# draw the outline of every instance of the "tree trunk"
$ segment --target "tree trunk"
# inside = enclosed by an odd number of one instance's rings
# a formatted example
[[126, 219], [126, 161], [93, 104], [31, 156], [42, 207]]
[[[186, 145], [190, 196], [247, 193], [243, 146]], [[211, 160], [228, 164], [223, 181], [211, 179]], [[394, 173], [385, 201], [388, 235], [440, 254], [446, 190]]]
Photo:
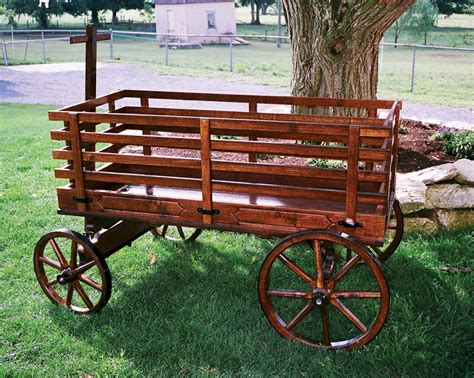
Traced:
[[395, 44], [394, 48], [397, 48], [398, 41], [400, 33], [399, 23], [397, 20], [394, 25], [395, 25], [394, 30], [394, 44]]
[[117, 15], [118, 11], [116, 10], [112, 10], [112, 24], [116, 25], [119, 22], [118, 19]]
[[257, 0], [255, 6], [256, 4], [255, 20], [254, 24], [257, 25], [261, 25], [260, 18], [261, 5], [260, 4]]
[[91, 20], [93, 24], [98, 25], [99, 25], [99, 23], [98, 10], [93, 9], [92, 11], [91, 9]]
[[[337, 98], [376, 99], [378, 76], [379, 44], [385, 32], [416, 0], [363, 0], [359, 1], [337, 0], [283, 0], [283, 8], [287, 22], [292, 50], [293, 73], [292, 80], [292, 95], [299, 96], [332, 97]], [[292, 111], [302, 114], [341, 114], [341, 110], [335, 109], [322, 110], [296, 106]], [[359, 112], [343, 113], [357, 115]]]
[[426, 29], [424, 32], [424, 44], [426, 47], [427, 43], [427, 38], [428, 32]]
[[250, 0], [251, 19], [251, 23], [252, 25], [255, 24], [255, 0]]

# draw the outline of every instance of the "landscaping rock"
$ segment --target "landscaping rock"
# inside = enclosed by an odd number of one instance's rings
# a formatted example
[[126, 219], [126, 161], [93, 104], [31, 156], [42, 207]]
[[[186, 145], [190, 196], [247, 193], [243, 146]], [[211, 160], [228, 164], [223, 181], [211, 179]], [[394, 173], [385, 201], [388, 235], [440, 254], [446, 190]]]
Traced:
[[454, 165], [458, 172], [457, 176], [455, 178], [456, 181], [462, 184], [469, 184], [473, 185], [474, 183], [474, 161], [467, 159], [462, 159], [455, 162]]
[[427, 188], [423, 182], [408, 178], [408, 174], [397, 174], [396, 196], [400, 203], [402, 210], [404, 214], [412, 213], [420, 210], [424, 208]]
[[439, 224], [448, 229], [456, 229], [474, 225], [474, 210], [437, 210], [436, 212]]
[[404, 229], [406, 232], [415, 231], [420, 232], [426, 234], [432, 234], [438, 231], [438, 226], [435, 222], [428, 218], [404, 218]]
[[474, 187], [469, 187], [456, 184], [438, 184], [429, 186], [426, 195], [426, 201], [425, 208], [430, 209], [449, 209], [470, 208], [474, 208]]
[[458, 170], [455, 168], [454, 164], [449, 163], [427, 168], [419, 171], [407, 173], [405, 176], [409, 179], [423, 182], [426, 185], [452, 180], [458, 174]]

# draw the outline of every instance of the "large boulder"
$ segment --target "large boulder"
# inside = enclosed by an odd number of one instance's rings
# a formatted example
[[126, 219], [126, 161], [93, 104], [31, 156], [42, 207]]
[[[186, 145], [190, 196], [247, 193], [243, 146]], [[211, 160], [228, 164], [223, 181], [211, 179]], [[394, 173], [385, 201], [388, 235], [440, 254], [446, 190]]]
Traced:
[[474, 183], [474, 162], [473, 160], [465, 159], [460, 159], [455, 162], [454, 165], [458, 173], [456, 177], [455, 178], [456, 181], [462, 184], [468, 184], [473, 185]]
[[437, 210], [436, 212], [439, 224], [448, 229], [456, 229], [474, 225], [474, 210], [470, 209], [471, 210]]
[[396, 196], [400, 203], [403, 213], [406, 214], [416, 212], [424, 208], [427, 188], [423, 182], [408, 177], [408, 174], [398, 174], [397, 177], [396, 192]]
[[428, 218], [404, 218], [404, 231], [409, 232], [414, 231], [426, 234], [432, 234], [438, 231], [438, 225], [432, 220]]
[[438, 184], [429, 186], [426, 195], [426, 199], [425, 208], [430, 209], [459, 209], [474, 208], [474, 187], [470, 187], [457, 184]]
[[452, 180], [454, 178], [458, 175], [458, 171], [455, 166], [451, 163], [449, 163], [440, 165], [427, 168], [419, 171], [407, 173], [405, 176], [410, 179], [423, 182], [426, 185]]

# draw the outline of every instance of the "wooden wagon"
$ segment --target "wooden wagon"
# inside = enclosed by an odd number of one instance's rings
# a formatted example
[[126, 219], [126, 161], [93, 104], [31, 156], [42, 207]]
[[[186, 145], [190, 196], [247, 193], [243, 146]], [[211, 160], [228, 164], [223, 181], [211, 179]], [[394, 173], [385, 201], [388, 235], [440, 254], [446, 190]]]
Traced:
[[[312, 346], [330, 349], [351, 348], [365, 344], [377, 334], [383, 325], [389, 310], [389, 290], [381, 265], [398, 247], [403, 230], [403, 220], [394, 190], [401, 102], [360, 100], [123, 90], [49, 113], [50, 120], [64, 122], [64, 128], [51, 132], [52, 139], [65, 142], [64, 147], [53, 150], [53, 158], [67, 161], [66, 166], [55, 170], [56, 178], [67, 180], [67, 184], [57, 188], [59, 213], [85, 217], [85, 234], [69, 230], [59, 230], [44, 235], [37, 244], [34, 254], [35, 271], [40, 285], [49, 299], [80, 313], [98, 312], [109, 300], [112, 282], [106, 258], [149, 231], [158, 236], [169, 237], [174, 227], [177, 239], [194, 240], [203, 229], [251, 233], [264, 237], [283, 237], [264, 260], [258, 280], [258, 292], [261, 306], [270, 323], [282, 336], [301, 341]], [[315, 116], [261, 112], [266, 105], [280, 105], [354, 109], [365, 109], [366, 117]], [[212, 110], [216, 102], [241, 106], [240, 110]], [[335, 161], [339, 162], [337, 168], [324, 167]], [[386, 117], [378, 118], [379, 111], [386, 111]], [[186, 104], [202, 104], [196, 109]]]

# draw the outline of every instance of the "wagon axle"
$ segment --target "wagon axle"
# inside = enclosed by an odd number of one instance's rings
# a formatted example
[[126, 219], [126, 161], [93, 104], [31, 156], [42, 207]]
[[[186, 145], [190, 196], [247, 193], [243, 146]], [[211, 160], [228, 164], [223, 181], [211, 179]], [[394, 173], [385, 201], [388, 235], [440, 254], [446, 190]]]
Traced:
[[70, 268], [66, 268], [68, 269], [64, 269], [60, 274], [58, 274], [56, 278], [59, 284], [61, 285], [65, 285], [70, 282], [71, 277], [71, 270]]
[[329, 294], [326, 290], [322, 289], [314, 289], [312, 295], [312, 302], [315, 306], [320, 307], [327, 304], [327, 299], [329, 295], [327, 294]]

